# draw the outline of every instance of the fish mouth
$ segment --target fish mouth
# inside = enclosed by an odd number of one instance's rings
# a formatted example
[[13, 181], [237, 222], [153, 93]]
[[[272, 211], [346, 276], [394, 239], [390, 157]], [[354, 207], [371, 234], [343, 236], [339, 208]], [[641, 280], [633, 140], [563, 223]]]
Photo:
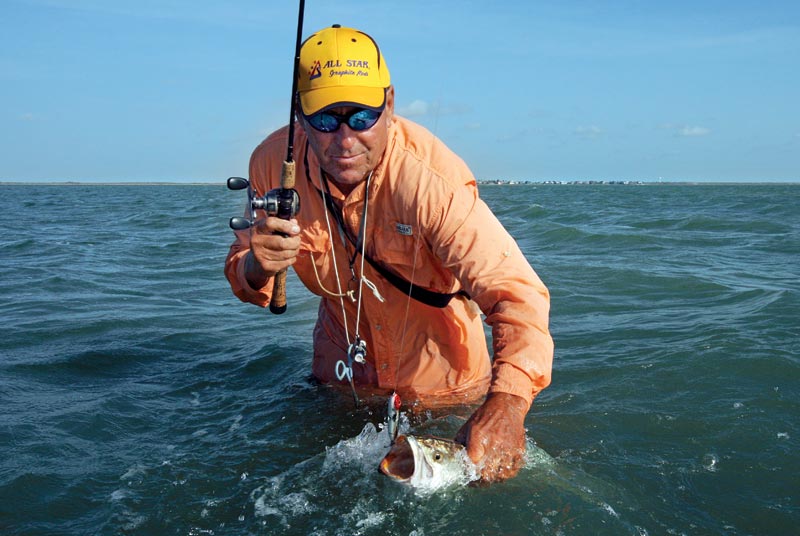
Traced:
[[389, 452], [380, 463], [379, 470], [385, 475], [395, 480], [402, 482], [408, 481], [414, 475], [415, 469], [415, 460], [414, 451], [412, 446], [405, 435], [401, 435], [396, 440]]

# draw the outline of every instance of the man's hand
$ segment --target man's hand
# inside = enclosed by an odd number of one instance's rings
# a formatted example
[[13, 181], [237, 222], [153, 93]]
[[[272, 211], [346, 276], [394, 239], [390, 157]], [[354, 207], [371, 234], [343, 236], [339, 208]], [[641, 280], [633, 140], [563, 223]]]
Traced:
[[492, 393], [468, 420], [456, 435], [455, 441], [464, 444], [472, 461], [481, 468], [481, 482], [488, 483], [505, 480], [516, 475], [524, 463], [524, 456], [526, 448], [524, 420], [528, 410], [528, 403], [521, 397], [505, 393]]
[[261, 289], [271, 277], [292, 265], [296, 261], [300, 245], [300, 229], [295, 219], [285, 220], [275, 217], [268, 217], [259, 221], [251, 228], [250, 249], [245, 258], [245, 272], [248, 283], [255, 289]]

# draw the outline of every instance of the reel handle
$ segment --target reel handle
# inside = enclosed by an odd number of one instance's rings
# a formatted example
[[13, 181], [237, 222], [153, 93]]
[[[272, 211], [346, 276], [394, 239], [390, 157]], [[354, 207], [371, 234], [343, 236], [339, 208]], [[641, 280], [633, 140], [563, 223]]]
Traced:
[[[242, 217], [234, 217], [229, 220], [229, 226], [236, 231], [245, 230], [252, 227], [256, 219], [256, 210], [264, 210], [267, 215], [289, 220], [298, 213], [300, 206], [300, 200], [297, 192], [294, 188], [295, 180], [295, 162], [284, 161], [282, 170], [281, 187], [272, 190], [263, 196], [256, 195], [252, 188], [249, 180], [241, 177], [230, 177], [227, 181], [227, 187], [232, 190], [242, 190], [247, 189], [249, 201], [250, 218]], [[287, 310], [286, 291], [286, 270], [284, 269], [273, 276], [273, 290], [269, 307], [270, 311], [274, 314], [282, 314]]]
[[[247, 189], [249, 200], [251, 217], [254, 219], [255, 214], [252, 208], [252, 200], [253, 196], [249, 180], [241, 177], [229, 177], [226, 182], [228, 190], [240, 190]], [[229, 220], [229, 227], [234, 230], [244, 230], [250, 228], [253, 224], [253, 220], [242, 217], [234, 217]]]

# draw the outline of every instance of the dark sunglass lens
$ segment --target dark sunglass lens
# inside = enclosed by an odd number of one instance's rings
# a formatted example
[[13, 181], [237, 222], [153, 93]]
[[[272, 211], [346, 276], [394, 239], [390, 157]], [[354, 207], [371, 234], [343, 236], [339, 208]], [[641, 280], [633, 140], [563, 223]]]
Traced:
[[377, 121], [381, 114], [373, 110], [363, 109], [351, 115], [348, 119], [348, 125], [354, 130], [359, 131], [371, 128]]
[[307, 118], [310, 124], [316, 129], [323, 132], [332, 132], [338, 129], [341, 121], [335, 116], [325, 112], [321, 112], [313, 115]]
[[319, 112], [306, 118], [313, 128], [319, 131], [328, 133], [337, 131], [342, 122], [346, 121], [349, 127], [355, 131], [362, 131], [373, 127], [382, 113], [382, 110], [376, 111], [369, 109], [361, 109], [353, 112], [348, 115], [341, 115], [330, 112]]

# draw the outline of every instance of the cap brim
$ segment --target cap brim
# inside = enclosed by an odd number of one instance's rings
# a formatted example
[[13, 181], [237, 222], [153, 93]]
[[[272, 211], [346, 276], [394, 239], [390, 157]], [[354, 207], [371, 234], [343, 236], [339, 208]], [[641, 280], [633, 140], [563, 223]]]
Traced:
[[337, 86], [321, 88], [300, 92], [300, 101], [303, 114], [309, 116], [327, 108], [342, 106], [356, 106], [378, 110], [385, 105], [385, 89], [377, 87], [349, 86]]

